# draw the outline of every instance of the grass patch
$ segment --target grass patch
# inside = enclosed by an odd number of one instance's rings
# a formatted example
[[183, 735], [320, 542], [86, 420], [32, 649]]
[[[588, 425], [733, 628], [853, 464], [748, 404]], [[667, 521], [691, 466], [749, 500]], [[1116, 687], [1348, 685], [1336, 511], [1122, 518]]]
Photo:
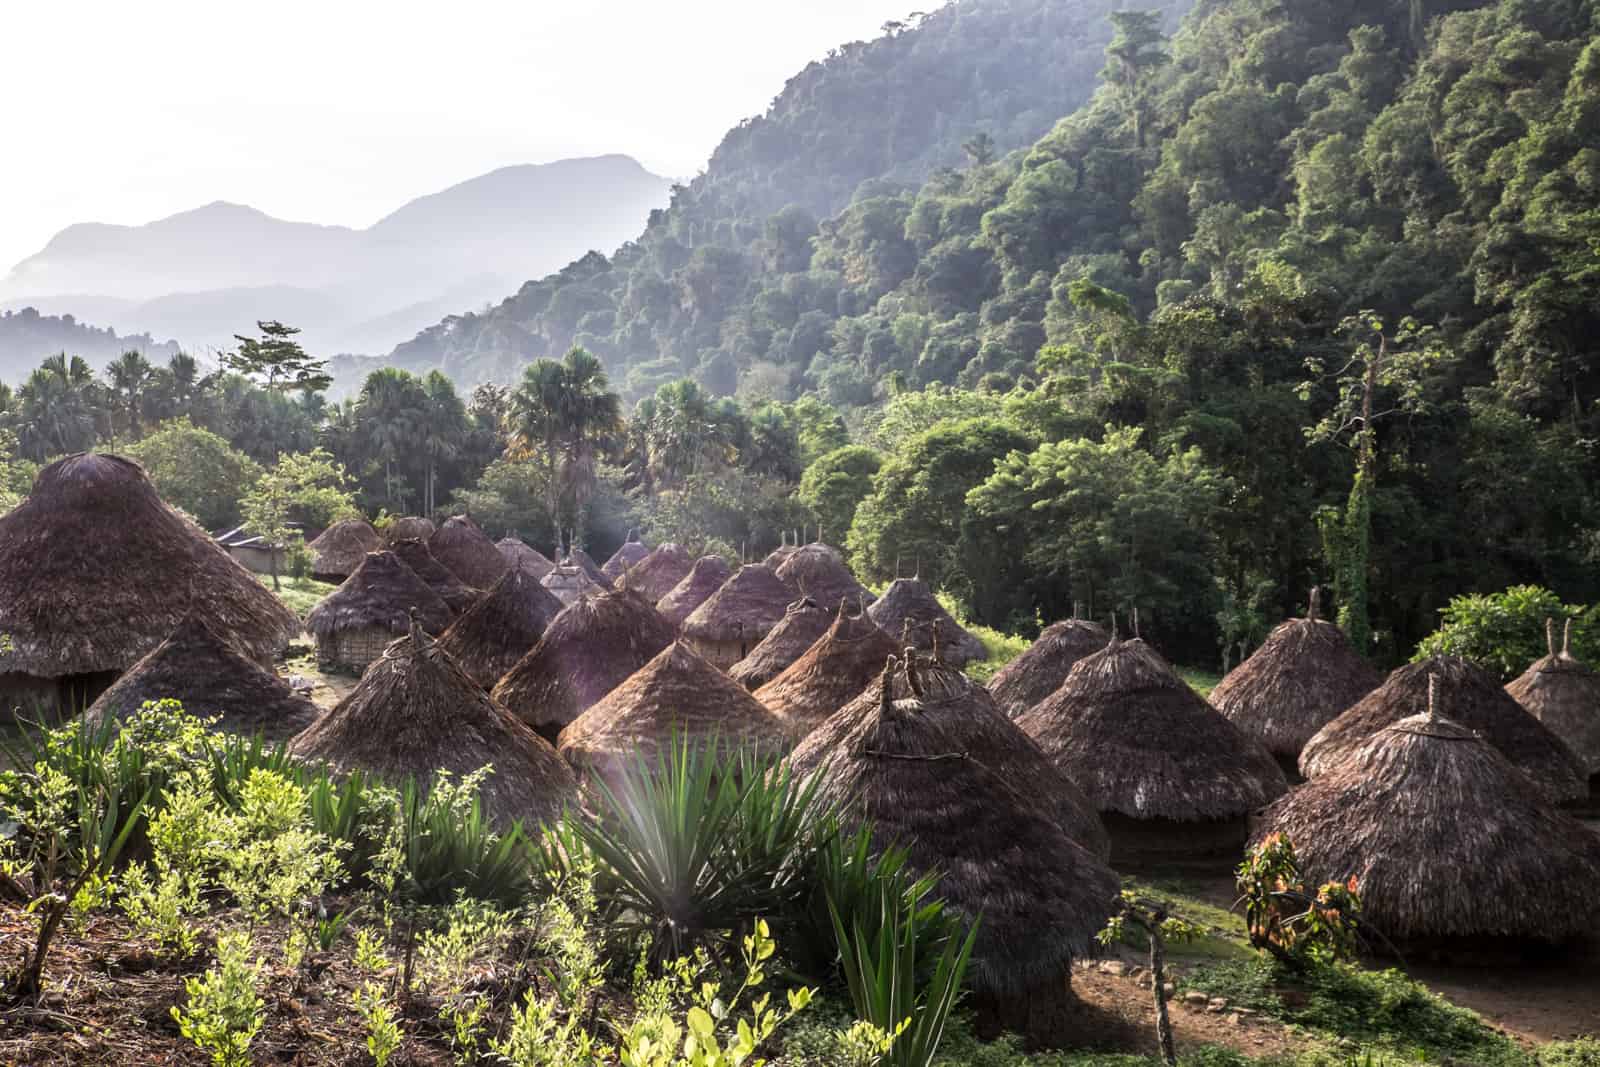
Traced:
[[1209, 698], [1211, 691], [1222, 681], [1222, 675], [1212, 670], [1203, 668], [1179, 666], [1175, 668], [1177, 672], [1189, 686], [1203, 697]]
[[997, 630], [974, 622], [965, 616], [959, 602], [947, 592], [939, 591], [935, 593], [940, 603], [958, 624], [979, 639], [986, 651], [986, 657], [983, 661], [967, 664], [965, 673], [980, 684], [987, 685], [994, 675], [1024, 652], [1032, 644], [1029, 639]]
[[[335, 590], [338, 586], [308, 578], [297, 579], [281, 576], [279, 589], [275, 591], [280, 600], [303, 620], [307, 614], [316, 603]], [[270, 590], [272, 586], [271, 576], [257, 575], [258, 580]]]
[[[1142, 897], [1164, 904], [1171, 914], [1181, 917], [1203, 930], [1201, 936], [1186, 942], [1169, 944], [1168, 953], [1173, 959], [1207, 960], [1235, 960], [1254, 959], [1255, 953], [1248, 947], [1244, 919], [1238, 914], [1200, 899], [1196, 892], [1181, 879], [1143, 880], [1125, 877], [1124, 887], [1135, 891]], [[1125, 936], [1128, 944], [1141, 950], [1147, 949], [1148, 941], [1142, 931], [1130, 926]]]

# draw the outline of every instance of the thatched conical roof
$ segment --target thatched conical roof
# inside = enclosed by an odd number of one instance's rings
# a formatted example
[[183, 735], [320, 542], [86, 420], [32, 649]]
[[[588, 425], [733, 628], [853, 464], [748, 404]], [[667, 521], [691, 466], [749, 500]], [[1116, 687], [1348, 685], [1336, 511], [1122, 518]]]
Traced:
[[455, 516], [448, 519], [428, 540], [429, 550], [438, 561], [470, 587], [486, 590], [502, 577], [508, 568], [507, 560], [471, 518], [464, 516]]
[[1568, 619], [1562, 647], [1557, 651], [1552, 623], [1548, 630], [1549, 654], [1532, 664], [1527, 671], [1504, 688], [1527, 712], [1536, 717], [1571, 748], [1589, 775], [1600, 775], [1600, 675], [1570, 653], [1571, 620]]
[[339, 521], [330, 526], [307, 546], [313, 557], [312, 574], [320, 580], [343, 579], [355, 572], [368, 553], [380, 550], [383, 546], [383, 540], [372, 525], [359, 517]]
[[761, 562], [775, 571], [798, 549], [797, 545], [789, 544], [786, 539], [780, 546], [768, 554]]
[[788, 606], [783, 620], [776, 626], [741, 660], [728, 671], [729, 676], [753, 692], [775, 677], [806, 652], [829, 629], [834, 615], [812, 598], [804, 597]]
[[[997, 707], [985, 689], [966, 682], [965, 676], [947, 665], [919, 658], [913, 652], [891, 679], [891, 700], [917, 702], [923, 715], [944, 725], [947, 737], [959, 743], [966, 756], [985, 765], [1025, 795], [1038, 798], [1076, 842], [1103, 860], [1111, 854], [1111, 839], [1091, 800], [1049, 760], [1037, 744]], [[857, 722], [874, 715], [883, 699], [881, 665], [878, 679], [804, 736], [796, 752], [796, 769], [807, 771], [828, 747], [843, 744]]]
[[869, 613], [875, 622], [888, 633], [900, 635], [909, 621], [912, 642], [919, 650], [927, 651], [935, 647], [935, 630], [942, 657], [958, 667], [987, 658], [987, 651], [980, 640], [960, 626], [941, 605], [928, 585], [919, 578], [900, 578], [891, 583], [884, 595], [869, 608]]
[[635, 538], [631, 530], [628, 538], [607, 560], [601, 567], [603, 574], [614, 583], [629, 569], [650, 555], [650, 550]]
[[689, 574], [694, 562], [686, 550], [676, 543], [668, 542], [659, 546], [625, 571], [615, 584], [617, 588], [632, 589], [652, 603], [659, 601]]
[[1293, 761], [1314, 734], [1383, 683], [1382, 675], [1362, 658], [1335, 624], [1319, 619], [1314, 591], [1311, 609], [1305, 619], [1292, 619], [1277, 626], [1259, 648], [1214, 688], [1209, 702], [1244, 731], [1263, 743], [1273, 754]]
[[590, 579], [581, 567], [563, 564], [554, 568], [541, 579], [541, 585], [565, 606], [569, 606], [586, 597], [598, 595], [606, 591], [602, 587]]
[[411, 612], [415, 611], [424, 629], [432, 633], [442, 632], [449, 624], [451, 613], [445, 602], [392, 551], [370, 553], [350, 577], [313, 607], [307, 617], [306, 628], [319, 637], [356, 629], [381, 628], [397, 635], [407, 632]]
[[254, 660], [266, 664], [301, 630], [298, 617], [199, 528], [163, 502], [139, 465], [115, 455], [84, 453], [58, 460], [40, 471], [28, 498], [0, 520], [0, 632], [10, 637], [9, 650], [0, 653], [0, 670], [47, 678], [124, 670], [159, 645], [191, 613]]
[[702, 604], [713, 595], [732, 574], [730, 567], [719, 556], [707, 555], [695, 561], [686, 576], [656, 602], [656, 609], [675, 626], [679, 626]]
[[269, 742], [284, 741], [308, 727], [318, 716], [318, 708], [308, 699], [292, 691], [278, 675], [256, 663], [210, 631], [205, 623], [193, 617], [185, 620], [161, 645], [136, 663], [86, 710], [85, 717], [94, 726], [108, 719], [123, 719], [137, 712], [147, 700], [178, 699], [190, 713], [204, 718], [218, 717], [217, 730], [246, 735], [262, 734]]
[[804, 737], [870, 687], [890, 657], [900, 651], [893, 640], [863, 613], [854, 613], [842, 606], [827, 632], [797, 660], [757, 690], [755, 696], [778, 716], [796, 739]]
[[1288, 788], [1283, 774], [1270, 754], [1199, 697], [1157, 654], [1141, 641], [1112, 641], [1106, 648], [1077, 662], [1060, 689], [1016, 720], [1070, 780], [1080, 786], [1101, 813], [1113, 812], [1133, 818], [1187, 821], [1239, 819], [1276, 798]]
[[521, 566], [530, 572], [536, 580], [541, 579], [555, 569], [555, 564], [536, 549], [515, 536], [507, 536], [496, 543], [496, 548], [511, 566]]
[[717, 642], [743, 640], [755, 645], [783, 619], [792, 595], [771, 569], [761, 564], [748, 564], [740, 568], [682, 622], [684, 635], [700, 640]]
[[[798, 774], [820, 773], [822, 798], [839, 805], [846, 826], [871, 821], [877, 843], [905, 846], [916, 870], [940, 872], [938, 895], [965, 916], [983, 916], [967, 980], [978, 993], [991, 996], [1020, 995], [1045, 983], [1065, 985], [1072, 955], [1086, 948], [1104, 924], [1119, 890], [1119, 880], [1101, 861], [1070, 838], [1049, 798], [1012, 783], [1008, 772], [969, 752], [973, 731], [956, 716], [936, 713], [918, 699], [891, 701], [892, 682], [886, 678], [869, 691], [875, 699], [858, 702], [804, 740], [788, 760]], [[996, 711], [990, 724], [1012, 725]]]
[[1436, 681], [1439, 706], [1448, 710], [1451, 720], [1478, 732], [1530, 778], [1547, 797], [1560, 801], [1580, 799], [1588, 795], [1587, 777], [1574, 754], [1555, 734], [1519, 706], [1490, 673], [1463, 658], [1436, 655], [1394, 670], [1380, 687], [1325, 726], [1305, 745], [1300, 758], [1300, 771], [1309, 779], [1324, 773], [1380, 729], [1401, 719], [1427, 712], [1430, 677]]
[[557, 749], [582, 774], [595, 774], [616, 785], [624, 772], [642, 760], [652, 767], [662, 746], [669, 744], [674, 734], [695, 745], [753, 749], [780, 755], [789, 749], [789, 737], [778, 720], [751, 695], [682, 641], [675, 641], [563, 729]]
[[562, 561], [565, 566], [574, 566], [582, 569], [587, 578], [600, 588], [608, 590], [612, 588], [612, 580], [583, 548], [571, 548]]
[[389, 523], [384, 532], [384, 536], [390, 545], [402, 540], [413, 539], [426, 542], [436, 530], [434, 523], [427, 518], [415, 516], [402, 516]]
[[562, 611], [550, 624], [541, 639], [494, 687], [494, 697], [541, 734], [551, 738], [675, 640], [674, 628], [635, 592], [619, 591], [584, 597]]
[[1072, 667], [1081, 659], [1103, 649], [1110, 640], [1110, 633], [1097, 623], [1078, 619], [1070, 619], [1053, 623], [1018, 657], [995, 674], [988, 687], [998, 706], [1010, 716], [1015, 717], [1044, 700], [1063, 684]]
[[439, 645], [483, 688], [490, 689], [535, 645], [565, 605], [542, 586], [532, 572], [514, 564], [485, 596], [452, 623], [440, 637]]
[[1355, 878], [1362, 903], [1361, 920], [1394, 939], [1500, 936], [1549, 942], [1592, 935], [1599, 912], [1593, 888], [1600, 883], [1600, 837], [1549, 805], [1511, 763], [1479, 734], [1453, 718], [1408, 715], [1360, 739], [1328, 771], [1281, 799], [1268, 810], [1263, 833], [1287, 834], [1309, 886]]
[[520, 818], [531, 823], [553, 821], [576, 796], [576, 780], [554, 749], [480, 689], [438, 645], [415, 627], [369, 666], [359, 683], [339, 704], [291, 742], [291, 752], [304, 760], [325, 763], [336, 771], [360, 769], [394, 780], [408, 775], [429, 783], [443, 770], [459, 778], [489, 764], [495, 769], [481, 788], [485, 811], [501, 825]]
[[460, 614], [472, 606], [482, 595], [481, 591], [470, 587], [434, 557], [426, 542], [416, 539], [403, 539], [391, 542], [391, 551], [438, 595], [454, 614]]
[[778, 578], [792, 589], [825, 605], [836, 605], [842, 599], [871, 603], [874, 598], [857, 580], [846, 564], [842, 555], [835, 548], [819, 543], [813, 543], [801, 547], [790, 553], [774, 571]]

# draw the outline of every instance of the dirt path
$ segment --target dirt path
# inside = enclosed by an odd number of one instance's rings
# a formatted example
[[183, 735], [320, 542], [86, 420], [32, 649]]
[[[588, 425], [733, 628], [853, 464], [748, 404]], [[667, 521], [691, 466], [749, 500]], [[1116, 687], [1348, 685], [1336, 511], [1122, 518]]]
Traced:
[[[1124, 961], [1088, 962], [1074, 965], [1072, 988], [1082, 1004], [1082, 1019], [1078, 1026], [1084, 1047], [1157, 1056], [1154, 1001], [1147, 974]], [[1185, 1004], [1179, 997], [1168, 1005], [1175, 1043], [1180, 1053], [1200, 1045], [1222, 1046], [1253, 1057], [1286, 1056], [1306, 1048], [1306, 1039], [1275, 1020], [1246, 1012], [1211, 1010], [1208, 1006]]]
[[1546, 965], [1526, 964], [1515, 967], [1457, 967], [1416, 963], [1407, 969], [1409, 974], [1452, 1002], [1476, 1011], [1490, 1023], [1515, 1037], [1537, 1043], [1586, 1036], [1600, 1036], [1600, 948], [1580, 958]]

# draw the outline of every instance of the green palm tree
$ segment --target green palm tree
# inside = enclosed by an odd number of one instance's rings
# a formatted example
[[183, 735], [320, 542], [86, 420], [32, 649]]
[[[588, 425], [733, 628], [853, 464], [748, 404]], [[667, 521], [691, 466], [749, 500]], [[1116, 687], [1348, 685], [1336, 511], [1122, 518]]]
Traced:
[[422, 382], [423, 403], [418, 425], [427, 466], [424, 490], [426, 511], [432, 514], [438, 505], [435, 496], [439, 463], [457, 458], [464, 446], [470, 427], [466, 409], [451, 380], [438, 370], [432, 370]]
[[425, 402], [422, 387], [413, 374], [396, 368], [382, 368], [367, 376], [357, 402], [357, 415], [366, 428], [368, 444], [374, 454], [385, 464], [385, 501], [394, 505], [399, 497], [393, 465], [419, 431]]
[[541, 360], [529, 365], [511, 400], [511, 427], [513, 446], [526, 453], [541, 452], [547, 471], [547, 506], [554, 526], [561, 530], [560, 504], [564, 496], [572, 503], [571, 525], [580, 542], [587, 506], [593, 492], [599, 456], [613, 448], [624, 429], [619, 396], [610, 389], [608, 376], [601, 361], [580, 347], [573, 347], [560, 362]]
[[117, 406], [125, 413], [125, 425], [131, 437], [137, 439], [142, 436], [142, 422], [141, 415], [147, 391], [154, 374], [154, 368], [138, 350], [128, 350], [107, 367], [111, 391]]
[[42, 461], [52, 456], [87, 450], [93, 446], [98, 438], [103, 414], [99, 406], [98, 388], [91, 368], [80, 356], [67, 357], [64, 353], [47, 358], [26, 380], [16, 393], [16, 428], [20, 449], [27, 458]]

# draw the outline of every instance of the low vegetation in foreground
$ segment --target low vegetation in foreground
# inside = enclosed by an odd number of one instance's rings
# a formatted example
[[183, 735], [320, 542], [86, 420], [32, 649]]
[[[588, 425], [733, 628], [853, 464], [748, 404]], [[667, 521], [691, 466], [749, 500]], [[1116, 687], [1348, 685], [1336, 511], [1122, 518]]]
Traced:
[[[1161, 1062], [1117, 1050], [1025, 1054], [1014, 1040], [978, 1041], [962, 1014], [958, 995], [972, 931], [939, 904], [936, 880], [911, 878], [895, 848], [877, 855], [866, 833], [844, 836], [808, 785], [734, 755], [715, 759], [680, 748], [630, 776], [621, 796], [600, 789], [591, 815], [568, 814], [556, 827], [491, 826], [477, 802], [482, 773], [422, 790], [355, 774], [338, 781], [257, 741], [219, 735], [167, 700], [118, 725], [63, 727], [17, 739], [0, 784], [6, 817], [0, 855], [6, 1008], [0, 1019], [0, 1058], [13, 1062], [296, 1062], [717, 1067], [742, 1064], [1130, 1066]], [[1177, 991], [1212, 994], [1293, 1030], [1293, 1055], [1260, 1061], [1223, 1047], [1180, 1046], [1178, 1062], [1195, 1067], [1271, 1063], [1299, 1067], [1422, 1063], [1560, 1067], [1600, 1064], [1594, 1039], [1525, 1049], [1395, 971], [1369, 972], [1337, 958], [1325, 933], [1296, 934], [1299, 963], [1252, 951], [1263, 924], [1194, 900], [1178, 886], [1129, 884], [1129, 900], [1157, 900], [1177, 916], [1185, 943], [1173, 943]], [[1143, 951], [1136, 928], [1124, 926], [1124, 948]], [[1085, 1030], [1086, 1049], [1105, 1039]]]

